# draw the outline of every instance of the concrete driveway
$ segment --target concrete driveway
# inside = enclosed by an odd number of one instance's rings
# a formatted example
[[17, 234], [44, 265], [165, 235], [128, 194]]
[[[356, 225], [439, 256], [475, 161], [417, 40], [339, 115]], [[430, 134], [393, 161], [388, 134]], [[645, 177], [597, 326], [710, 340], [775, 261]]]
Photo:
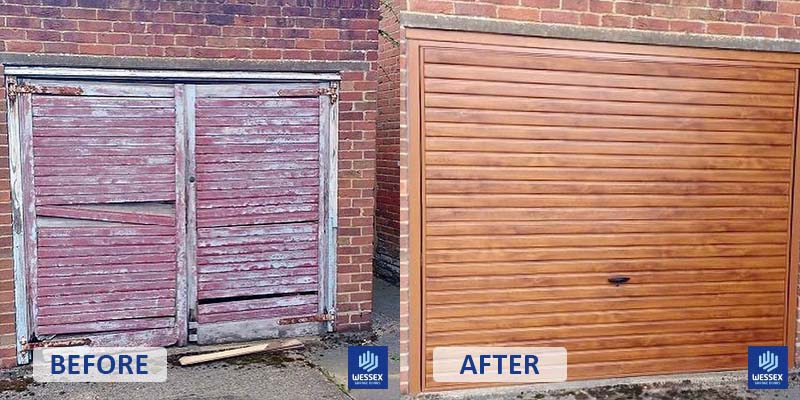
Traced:
[[800, 380], [797, 372], [790, 373], [789, 390], [747, 390], [746, 370], [731, 372], [661, 376], [569, 382], [548, 384], [439, 393], [435, 393], [419, 396], [419, 400], [578, 400], [796, 400], [800, 399]]
[[[271, 354], [259, 354], [185, 367], [172, 365], [180, 355], [208, 351], [217, 346], [193, 346], [169, 349], [171, 364], [168, 371], [168, 380], [164, 383], [39, 383], [32, 381], [30, 366], [0, 372], [0, 399], [85, 400], [145, 399], [152, 400], [176, 400], [180, 399], [209, 400], [307, 400], [399, 399], [398, 381], [399, 373], [399, 288], [376, 279], [375, 290], [373, 331], [348, 334], [331, 334], [321, 338], [317, 337], [299, 338], [307, 345], [302, 351]], [[347, 367], [347, 345], [389, 345], [390, 363], [390, 390], [362, 390], [351, 393], [346, 389]]]

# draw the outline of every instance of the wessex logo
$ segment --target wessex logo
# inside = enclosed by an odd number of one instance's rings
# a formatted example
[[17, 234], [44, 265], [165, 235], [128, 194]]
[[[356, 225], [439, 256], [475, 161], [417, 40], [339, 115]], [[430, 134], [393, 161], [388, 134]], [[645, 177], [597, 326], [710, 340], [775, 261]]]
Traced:
[[750, 346], [748, 349], [748, 389], [788, 389], [788, 348], [785, 346]]
[[779, 365], [778, 356], [770, 351], [767, 351], [759, 355], [759, 360], [758, 364], [760, 368], [767, 372], [771, 372], [776, 369]]
[[359, 358], [358, 366], [367, 372], [371, 372], [379, 367], [379, 363], [378, 358], [376, 354], [370, 351], [366, 351], [366, 352], [360, 355]]
[[350, 346], [348, 349], [348, 389], [388, 389], [388, 347], [384, 346]]

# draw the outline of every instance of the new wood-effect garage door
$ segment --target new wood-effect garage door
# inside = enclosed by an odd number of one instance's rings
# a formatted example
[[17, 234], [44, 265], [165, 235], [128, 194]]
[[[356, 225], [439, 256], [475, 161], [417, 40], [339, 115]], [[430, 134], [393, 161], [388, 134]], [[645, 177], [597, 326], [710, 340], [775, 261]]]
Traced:
[[[482, 45], [412, 41], [412, 62], [419, 75], [419, 92], [412, 92], [412, 107], [419, 106], [421, 237], [421, 374], [425, 391], [448, 387], [432, 379], [432, 350], [438, 346], [488, 345], [507, 346], [565, 346], [569, 353], [569, 379], [746, 368], [747, 345], [783, 345], [794, 337], [787, 296], [791, 227], [797, 69], [777, 62], [780, 56], [704, 50], [692, 50], [466, 35]], [[441, 33], [449, 42], [464, 40], [458, 33]], [[610, 280], [623, 277], [631, 280], [618, 286]]]

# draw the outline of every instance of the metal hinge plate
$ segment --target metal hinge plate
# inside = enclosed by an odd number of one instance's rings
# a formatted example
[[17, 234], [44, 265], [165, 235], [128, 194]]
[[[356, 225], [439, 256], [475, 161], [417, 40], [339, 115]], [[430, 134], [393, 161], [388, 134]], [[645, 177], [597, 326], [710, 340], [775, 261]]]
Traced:
[[276, 92], [277, 97], [295, 97], [320, 96], [329, 96], [331, 104], [335, 104], [338, 100], [338, 86], [332, 86], [330, 87], [314, 89], [281, 89]]
[[44, 94], [68, 96], [77, 96], [82, 95], [84, 91], [81, 87], [71, 87], [65, 86], [61, 87], [47, 86], [40, 86], [28, 84], [24, 84], [8, 83], [8, 96], [13, 100], [19, 94]]
[[335, 85], [327, 88], [320, 88], [319, 91], [319, 95], [326, 95], [330, 97], [330, 100], [331, 104], [335, 104], [338, 100], [338, 89]]
[[80, 339], [52, 340], [37, 342], [28, 342], [23, 340], [19, 341], [22, 346], [22, 351], [31, 351], [37, 348], [64, 347], [83, 346], [87, 346], [92, 343], [91, 339], [85, 338]]

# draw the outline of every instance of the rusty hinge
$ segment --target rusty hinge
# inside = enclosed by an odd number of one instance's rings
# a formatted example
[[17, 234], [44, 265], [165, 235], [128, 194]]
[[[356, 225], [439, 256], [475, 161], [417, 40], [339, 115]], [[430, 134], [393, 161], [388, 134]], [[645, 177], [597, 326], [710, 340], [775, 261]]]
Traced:
[[31, 351], [37, 348], [60, 347], [86, 346], [91, 344], [91, 340], [87, 338], [77, 339], [58, 340], [38, 342], [27, 342], [23, 340], [21, 342], [23, 351]]
[[334, 315], [330, 313], [322, 314], [309, 316], [297, 317], [283, 318], [279, 320], [279, 325], [285, 325], [305, 323], [312, 322], [324, 322], [333, 321]]
[[338, 100], [338, 88], [335, 86], [330, 86], [332, 87], [313, 89], [281, 89], [276, 92], [277, 97], [299, 97], [322, 96], [329, 96], [330, 98], [331, 104], [335, 104]]
[[49, 94], [53, 95], [76, 96], [83, 94], [83, 89], [80, 87], [71, 87], [65, 86], [61, 87], [45, 86], [40, 86], [28, 84], [24, 84], [8, 83], [8, 95], [12, 100], [15, 99], [18, 94]]
[[320, 96], [325, 95], [330, 96], [330, 100], [331, 104], [335, 104], [338, 100], [338, 90], [337, 86], [331, 86], [327, 88], [320, 88], [318, 92]]

